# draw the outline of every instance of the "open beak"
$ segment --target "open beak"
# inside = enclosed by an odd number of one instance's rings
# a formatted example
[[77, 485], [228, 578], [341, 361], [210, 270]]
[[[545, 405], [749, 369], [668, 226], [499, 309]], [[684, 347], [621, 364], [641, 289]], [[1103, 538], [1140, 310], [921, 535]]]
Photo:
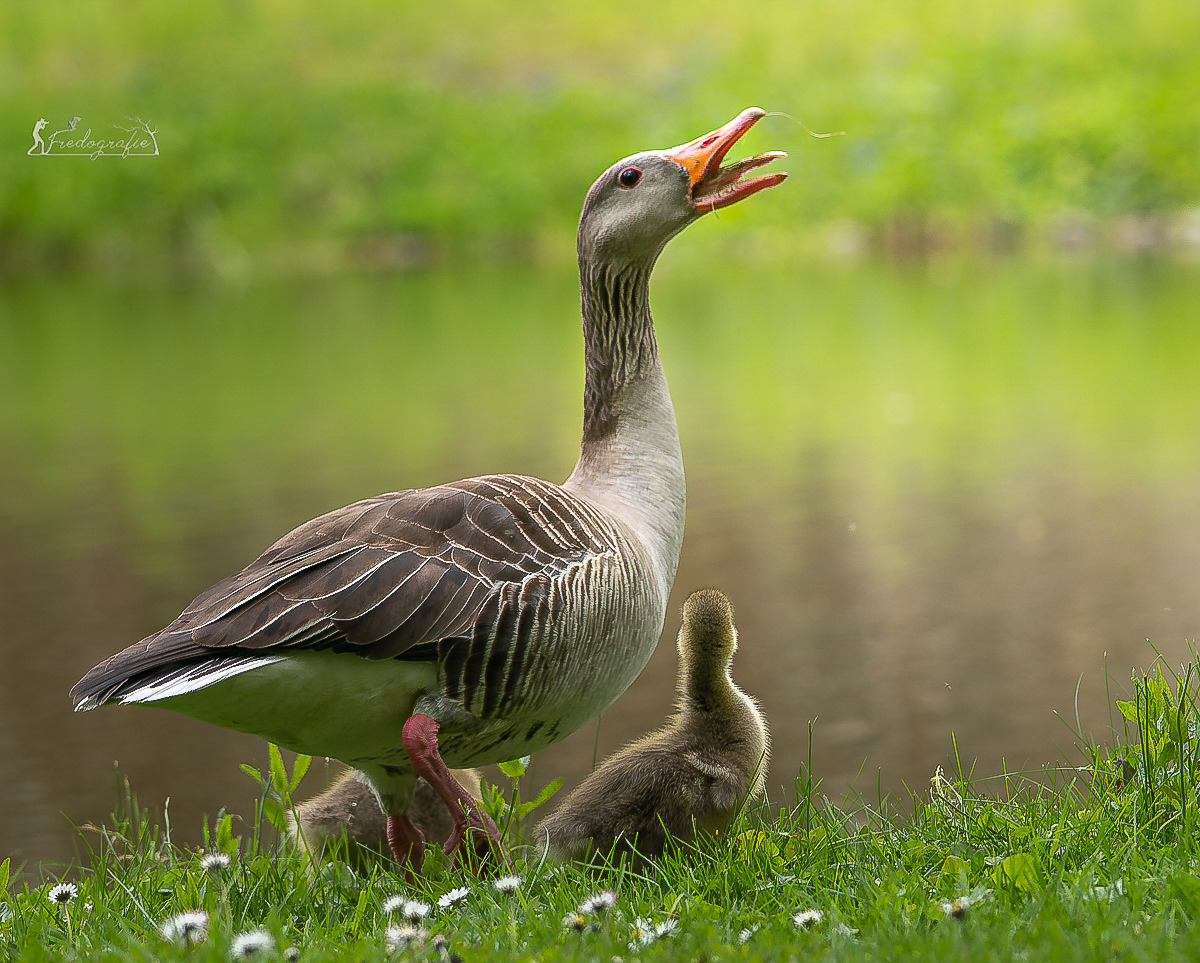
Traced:
[[693, 204], [702, 213], [729, 206], [761, 190], [781, 183], [788, 175], [784, 172], [777, 172], [742, 180], [744, 174], [769, 162], [787, 156], [785, 152], [772, 151], [722, 167], [721, 162], [738, 139], [766, 114], [761, 108], [751, 107], [723, 126], [691, 142], [663, 152], [664, 156], [680, 164], [688, 173]]

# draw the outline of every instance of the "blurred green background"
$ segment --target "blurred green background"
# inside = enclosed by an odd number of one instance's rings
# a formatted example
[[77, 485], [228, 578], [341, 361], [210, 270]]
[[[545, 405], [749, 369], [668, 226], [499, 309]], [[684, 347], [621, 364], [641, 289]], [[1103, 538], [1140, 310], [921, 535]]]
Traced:
[[[975, 246], [1007, 248], [1031, 243], [1154, 245], [1200, 235], [1200, 224], [1187, 213], [1200, 196], [1200, 4], [1183, 0], [906, 0], [890, 4], [844, 0], [556, 4], [460, 0], [394, 4], [370, 0], [242, 0], [200, 4], [13, 1], [0, 6], [0, 261], [9, 271], [87, 268], [112, 273], [153, 273], [165, 269], [231, 275], [396, 266], [458, 257], [541, 259], [566, 252], [583, 190], [604, 165], [635, 150], [674, 145], [716, 126], [750, 103], [788, 113], [814, 130], [846, 135], [817, 141], [786, 117], [769, 118], [747, 140], [747, 150], [790, 149], [788, 189], [754, 210], [756, 234], [772, 238], [760, 255]], [[98, 133], [132, 115], [157, 125], [161, 157], [81, 162], [26, 157], [33, 122], [46, 116], [52, 131], [77, 114]]]

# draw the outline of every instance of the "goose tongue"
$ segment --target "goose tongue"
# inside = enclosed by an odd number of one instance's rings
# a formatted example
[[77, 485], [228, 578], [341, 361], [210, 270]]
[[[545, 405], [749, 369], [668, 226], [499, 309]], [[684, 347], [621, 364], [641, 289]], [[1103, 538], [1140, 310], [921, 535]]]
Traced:
[[772, 151], [722, 167], [721, 162], [738, 139], [766, 114], [761, 108], [753, 107], [745, 110], [727, 124], [689, 143], [664, 151], [663, 155], [684, 167], [688, 174], [693, 204], [702, 213], [729, 206], [761, 190], [781, 183], [788, 176], [784, 171], [741, 180], [744, 174], [773, 160], [785, 157], [786, 152]]

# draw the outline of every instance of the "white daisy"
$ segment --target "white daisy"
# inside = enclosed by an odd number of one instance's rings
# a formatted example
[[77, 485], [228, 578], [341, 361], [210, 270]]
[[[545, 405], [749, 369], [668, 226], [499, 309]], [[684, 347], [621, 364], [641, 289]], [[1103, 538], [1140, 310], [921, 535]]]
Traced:
[[75, 883], [69, 882], [60, 882], [54, 886], [48, 891], [47, 896], [48, 900], [52, 903], [59, 906], [64, 906], [74, 900], [78, 894], [78, 889]]
[[384, 935], [385, 942], [389, 950], [395, 951], [415, 944], [419, 945], [424, 943], [428, 935], [427, 931], [421, 928], [410, 925], [398, 926], [394, 925], [387, 928]]
[[755, 924], [751, 926], [743, 928], [738, 935], [738, 944], [746, 944], [759, 930], [761, 928], [760, 924]]
[[438, 907], [442, 909], [446, 909], [462, 901], [470, 894], [470, 890], [465, 887], [459, 887], [450, 890], [441, 896], [437, 902]]
[[270, 932], [264, 929], [257, 929], [239, 934], [234, 940], [231, 947], [231, 956], [235, 959], [242, 959], [251, 957], [259, 953], [268, 953], [274, 949], [274, 937]]
[[200, 869], [209, 872], [216, 872], [228, 868], [231, 864], [231, 857], [227, 854], [223, 852], [213, 852], [205, 854], [200, 860], [199, 865]]
[[643, 918], [637, 918], [634, 923], [629, 947], [632, 951], [649, 945], [654, 941], [653, 929], [648, 919]]
[[814, 908], [801, 911], [795, 914], [793, 918], [793, 922], [796, 927], [802, 929], [806, 929], [814, 926], [822, 922], [824, 917], [822, 911]]
[[635, 921], [631, 939], [629, 946], [632, 951], [648, 946], [657, 940], [674, 933], [678, 926], [678, 919], [671, 918], [657, 924], [651, 924], [648, 919], [640, 918]]
[[181, 913], [165, 921], [160, 928], [160, 934], [164, 940], [191, 945], [206, 940], [209, 921], [209, 914], [202, 910], [190, 910]]
[[575, 930], [577, 932], [582, 932], [588, 927], [588, 921], [586, 916], [579, 912], [574, 912], [566, 915], [563, 919], [563, 924], [564, 928]]
[[509, 895], [520, 890], [522, 882], [520, 875], [507, 875], [498, 878], [493, 881], [493, 885], [496, 891], [503, 895]]
[[578, 913], [588, 915], [608, 910], [615, 906], [618, 900], [617, 894], [611, 890], [603, 890], [585, 897], [578, 907]]
[[382, 905], [382, 911], [386, 914], [398, 913], [406, 918], [412, 923], [416, 923], [429, 914], [432, 908], [430, 904], [422, 901], [408, 898], [401, 895], [395, 895], [386, 899]]
[[964, 897], [960, 897], [953, 900], [941, 902], [940, 907], [944, 915], [948, 917], [961, 918], [964, 916], [970, 904], [969, 900]]

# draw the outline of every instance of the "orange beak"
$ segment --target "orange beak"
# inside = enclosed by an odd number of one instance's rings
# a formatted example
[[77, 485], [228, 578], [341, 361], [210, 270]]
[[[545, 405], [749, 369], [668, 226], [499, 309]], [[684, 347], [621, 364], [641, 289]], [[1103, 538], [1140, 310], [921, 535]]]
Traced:
[[664, 156], [681, 165], [688, 174], [693, 204], [703, 213], [728, 206], [763, 189], [780, 184], [787, 176], [786, 172], [778, 172], [742, 180], [742, 174], [775, 160], [787, 156], [785, 152], [773, 151], [740, 161], [723, 168], [721, 162], [732, 147], [765, 113], [761, 108], [753, 107], [745, 110], [727, 124], [696, 140], [663, 152]]

